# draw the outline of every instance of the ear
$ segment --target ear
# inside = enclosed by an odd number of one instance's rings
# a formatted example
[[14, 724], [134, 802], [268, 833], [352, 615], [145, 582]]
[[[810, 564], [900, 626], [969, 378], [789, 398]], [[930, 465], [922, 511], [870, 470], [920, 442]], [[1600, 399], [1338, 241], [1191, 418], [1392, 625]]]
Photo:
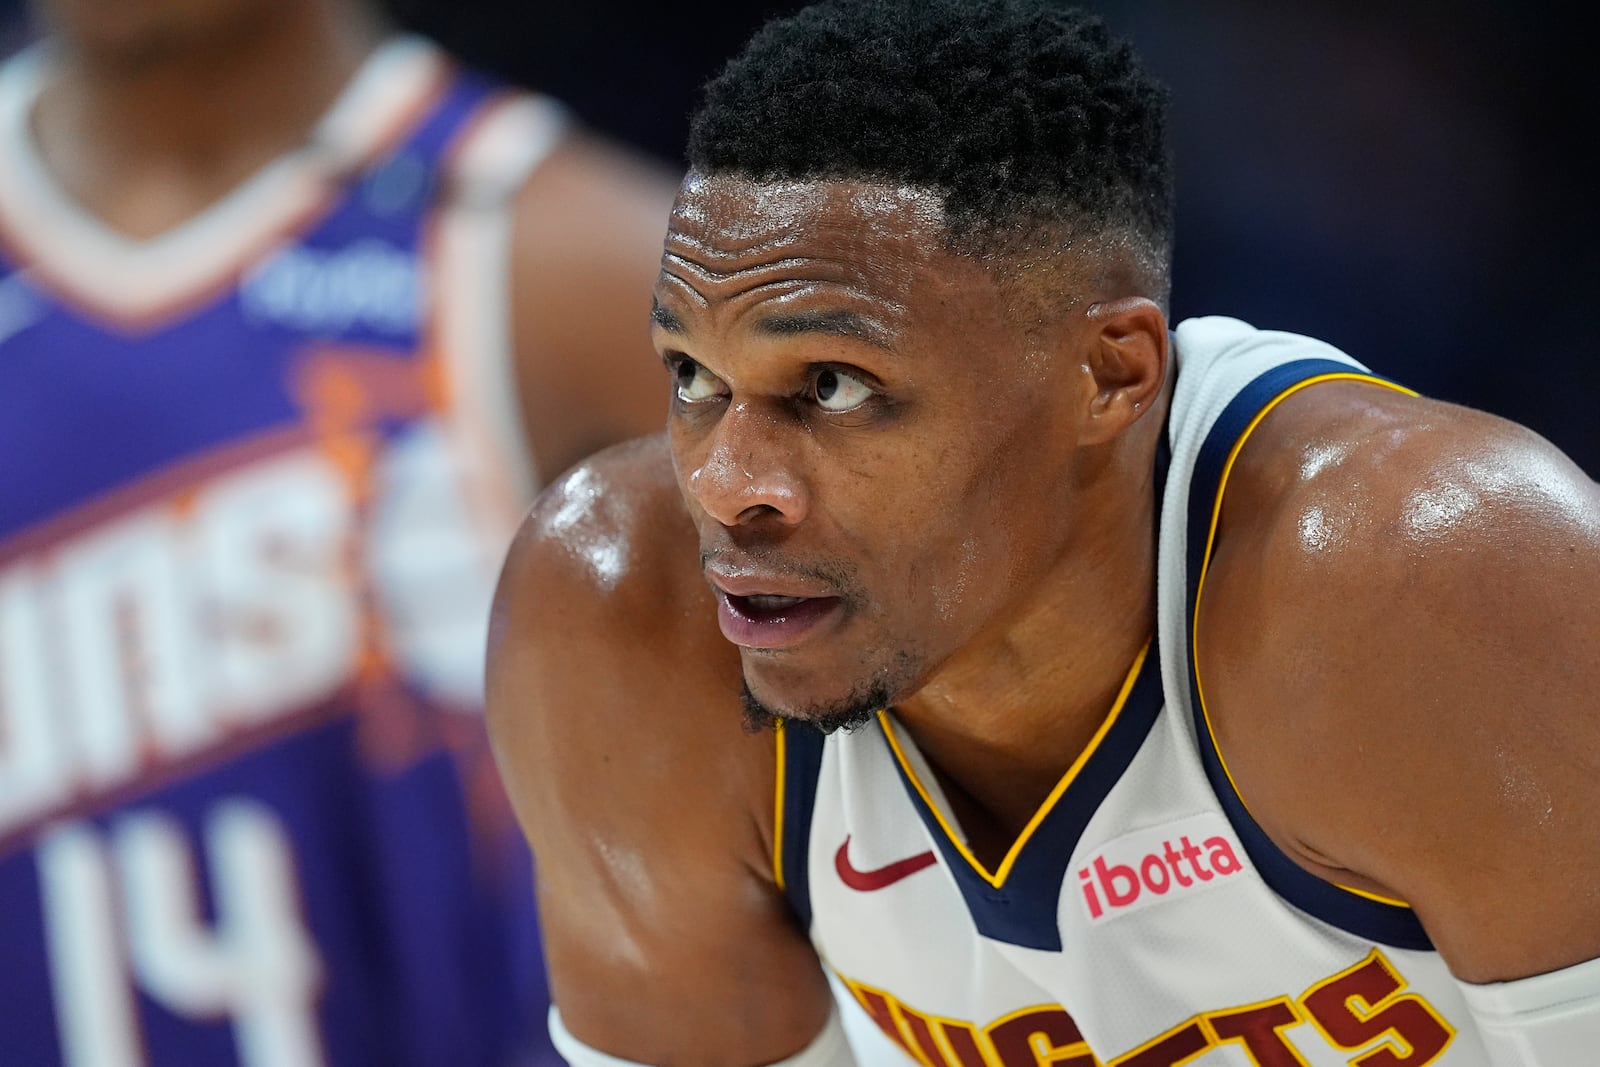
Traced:
[[1144, 297], [1129, 297], [1092, 304], [1087, 310], [1089, 333], [1083, 365], [1087, 405], [1078, 436], [1082, 445], [1103, 444], [1123, 432], [1154, 406], [1166, 378], [1169, 355], [1169, 335], [1165, 316], [1157, 304]]

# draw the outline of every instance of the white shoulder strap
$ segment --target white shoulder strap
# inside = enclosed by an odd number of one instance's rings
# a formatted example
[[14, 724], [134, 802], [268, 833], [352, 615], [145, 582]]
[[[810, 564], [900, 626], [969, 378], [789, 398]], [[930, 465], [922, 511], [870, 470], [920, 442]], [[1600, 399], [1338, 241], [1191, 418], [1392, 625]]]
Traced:
[[1459, 983], [1494, 1067], [1564, 1067], [1593, 1062], [1600, 1051], [1600, 959], [1594, 959], [1559, 970], [1514, 981], [1479, 985]]
[[[767, 1067], [858, 1067], [835, 1008], [820, 1034], [807, 1047], [794, 1055]], [[552, 1004], [549, 1015], [549, 1030], [557, 1050], [571, 1067], [647, 1067], [593, 1049], [579, 1041], [565, 1027], [558, 1009]]]

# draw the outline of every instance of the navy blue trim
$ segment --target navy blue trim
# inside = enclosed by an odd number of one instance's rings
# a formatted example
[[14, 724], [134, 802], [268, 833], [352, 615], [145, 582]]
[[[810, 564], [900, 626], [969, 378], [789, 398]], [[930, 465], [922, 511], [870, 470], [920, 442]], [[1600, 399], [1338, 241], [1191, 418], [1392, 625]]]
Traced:
[[1297, 865], [1275, 845], [1247, 811], [1228, 778], [1204, 717], [1192, 654], [1195, 608], [1216, 499], [1227, 460], [1242, 434], [1260, 412], [1287, 389], [1307, 379], [1328, 374], [1368, 374], [1357, 366], [1330, 360], [1312, 359], [1289, 362], [1267, 371], [1246, 385], [1224, 410], [1210, 430], [1196, 460], [1189, 490], [1186, 633], [1189, 643], [1185, 652], [1199, 750], [1207, 777], [1224, 810], [1261, 877], [1276, 894], [1303, 911], [1349, 933], [1386, 946], [1430, 952], [1434, 947], [1411, 909], [1375, 901], [1340, 888]]
[[[897, 758], [893, 761], [908, 795], [956, 881], [979, 933], [992, 940], [1033, 949], [1059, 951], [1062, 947], [1058, 921], [1058, 905], [1069, 862], [1087, 824], [1142, 747], [1164, 704], [1158, 645], [1153, 639], [1138, 675], [1117, 718], [1072, 782], [1035, 829], [999, 888], [992, 885], [964, 858]], [[1153, 487], [1157, 529], [1171, 455], [1167, 432], [1158, 438], [1154, 467]]]
[[803, 722], [787, 721], [782, 726], [784, 737], [784, 786], [781, 854], [778, 858], [786, 897], [802, 929], [809, 932], [812, 920], [809, 875], [809, 840], [825, 741], [824, 735]]
[[979, 933], [993, 940], [1032, 949], [1060, 952], [1062, 944], [1058, 922], [1058, 905], [1071, 857], [1091, 818], [1142, 747], [1163, 706], [1159, 648], [1152, 642], [1139, 674], [1118, 717], [1071, 784], [1038, 825], [1000, 887], [993, 886], [978, 873], [957, 848], [897, 758], [893, 761], [910, 797], [961, 892]]

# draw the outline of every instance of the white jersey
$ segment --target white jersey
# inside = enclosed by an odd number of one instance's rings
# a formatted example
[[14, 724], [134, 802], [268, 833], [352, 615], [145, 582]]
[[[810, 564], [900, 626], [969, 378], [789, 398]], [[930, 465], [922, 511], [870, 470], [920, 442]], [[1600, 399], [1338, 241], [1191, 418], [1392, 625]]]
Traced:
[[823, 960], [879, 1027], [913, 1060], [935, 1067], [1014, 1067], [1046, 1063], [1114, 1067], [1247, 1067], [1485, 1067], [1489, 1062], [1467, 1012], [1463, 994], [1408, 907], [1323, 881], [1294, 864], [1267, 839], [1233, 789], [1207, 723], [1191, 656], [1193, 619], [1222, 490], [1237, 448], [1273, 403], [1303, 386], [1340, 377], [1379, 381], [1335, 348], [1296, 335], [1259, 331], [1230, 318], [1184, 322], [1175, 333], [1177, 377], [1166, 440], [1171, 452], [1159, 519], [1158, 633], [1130, 672], [1114, 710], [993, 872], [972, 857], [932, 774], [890, 711], [862, 731], [827, 737], [793, 726], [782, 733], [777, 873]]

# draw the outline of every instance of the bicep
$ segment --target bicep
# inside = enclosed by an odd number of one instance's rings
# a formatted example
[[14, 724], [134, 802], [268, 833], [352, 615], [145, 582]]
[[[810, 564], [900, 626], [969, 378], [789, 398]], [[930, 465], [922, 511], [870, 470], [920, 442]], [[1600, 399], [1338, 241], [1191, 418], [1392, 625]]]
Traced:
[[738, 1067], [777, 1062], [807, 1045], [820, 1031], [831, 1009], [831, 995], [814, 953], [777, 896], [742, 874], [731, 878], [708, 864], [691, 863], [687, 869], [667, 869], [658, 860], [663, 851], [610, 841], [589, 840], [571, 849], [546, 849], [537, 855], [540, 913], [553, 994], [569, 1029], [587, 1045], [641, 1063], [720, 1063]]

